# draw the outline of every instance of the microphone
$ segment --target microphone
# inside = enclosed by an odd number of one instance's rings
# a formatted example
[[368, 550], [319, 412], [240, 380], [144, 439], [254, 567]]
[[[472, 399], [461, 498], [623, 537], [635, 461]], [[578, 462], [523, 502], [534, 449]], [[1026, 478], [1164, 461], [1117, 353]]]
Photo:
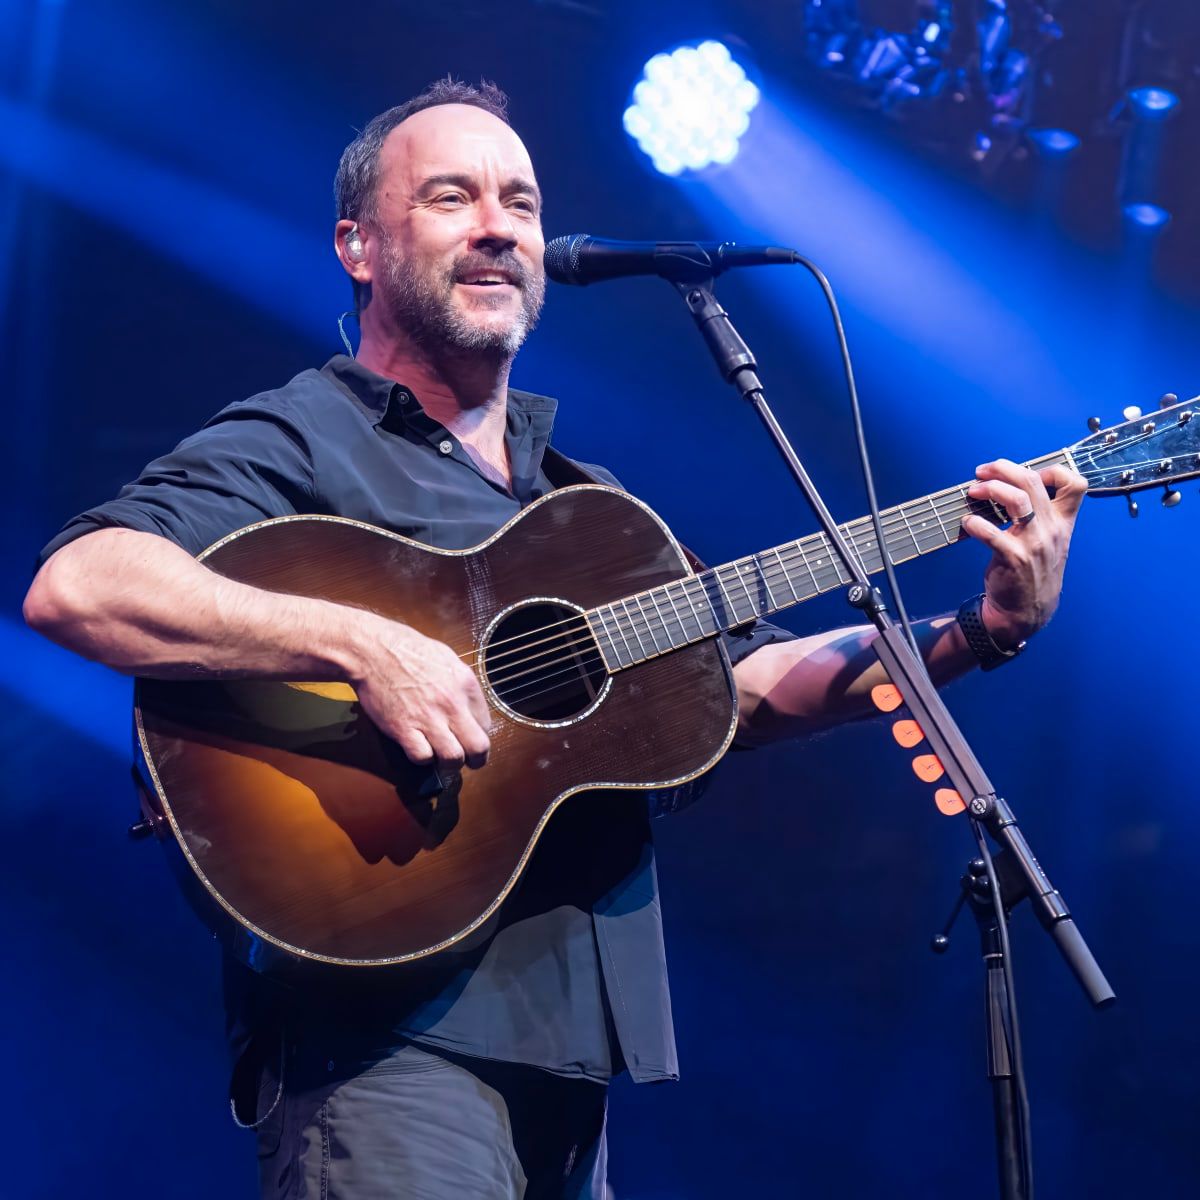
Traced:
[[696, 282], [713, 277], [733, 267], [794, 263], [798, 256], [793, 249], [768, 246], [740, 246], [732, 242], [652, 242], [622, 241], [575, 234], [554, 239], [545, 246], [544, 263], [547, 276], [556, 282], [580, 286], [600, 281], [628, 276], [655, 275], [673, 282]]

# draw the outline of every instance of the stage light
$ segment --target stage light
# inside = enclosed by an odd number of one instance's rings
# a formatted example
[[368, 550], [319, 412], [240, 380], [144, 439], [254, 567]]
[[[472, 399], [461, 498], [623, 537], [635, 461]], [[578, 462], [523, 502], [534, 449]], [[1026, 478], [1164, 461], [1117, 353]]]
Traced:
[[1140, 202], [1123, 205], [1122, 213], [1128, 225], [1137, 230], [1156, 232], [1164, 228], [1171, 219], [1171, 213], [1163, 207], [1151, 203]]
[[915, 129], [920, 140], [955, 155], [963, 153], [963, 113], [978, 114], [978, 135], [966, 149], [974, 163], [991, 171], [1001, 165], [1027, 126], [1041, 81], [1050, 77], [1040, 69], [1041, 56], [1063, 36], [1045, 0], [982, 0], [964, 7], [955, 0], [900, 0], [869, 4], [864, 0], [803, 0], [804, 52], [810, 62], [857, 90], [868, 104]]
[[1170, 221], [1170, 214], [1153, 202], [1159, 195], [1163, 161], [1171, 129], [1169, 121], [1180, 102], [1178, 94], [1158, 86], [1143, 86], [1128, 89], [1126, 115], [1120, 126], [1125, 142], [1118, 178], [1117, 193], [1127, 225], [1132, 231], [1157, 232]]
[[723, 43], [710, 40], [656, 55], [646, 63], [642, 79], [633, 88], [632, 101], [623, 116], [624, 128], [661, 173], [672, 176], [732, 161], [738, 152], [738, 142], [749, 127], [750, 113], [759, 102], [760, 92]]
[[980, 131], [975, 133], [971, 141], [970, 150], [971, 158], [977, 162], [983, 162], [993, 147], [993, 139], [986, 133]]
[[1044, 157], [1064, 157], [1077, 149], [1080, 144], [1079, 137], [1067, 130], [1051, 128], [1028, 130], [1027, 137], [1036, 150]]
[[1163, 120], [1179, 105], [1179, 98], [1175, 93], [1159, 87], [1148, 86], [1131, 89], [1127, 94], [1135, 116], [1141, 120]]

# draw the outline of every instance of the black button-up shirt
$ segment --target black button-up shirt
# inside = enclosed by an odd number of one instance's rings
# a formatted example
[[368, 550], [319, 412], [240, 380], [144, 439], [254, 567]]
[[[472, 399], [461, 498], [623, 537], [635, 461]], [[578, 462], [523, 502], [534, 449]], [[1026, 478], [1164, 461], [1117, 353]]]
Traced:
[[[235, 1053], [260, 1026], [281, 1014], [321, 1031], [351, 1028], [377, 1042], [406, 1038], [462, 1053], [531, 1064], [554, 1072], [605, 1081], [625, 1065], [637, 1080], [675, 1078], [677, 1071], [656, 879], [646, 799], [636, 791], [573, 796], [550, 821], [519, 889], [503, 906], [498, 931], [484, 945], [467, 952], [446, 951], [402, 974], [348, 973], [344, 987], [277, 996], [272, 985], [231, 964], [228, 979]], [[477, 545], [552, 486], [541, 467], [557, 403], [550, 398], [510, 390], [506, 438], [513, 475], [511, 492], [482, 474], [454, 436], [424, 412], [410, 391], [339, 354], [321, 370], [306, 370], [283, 387], [228, 406], [170, 453], [154, 461], [114, 499], [76, 517], [43, 549], [42, 560], [79, 535], [115, 525], [162, 535], [196, 555], [229, 533], [264, 518], [297, 513], [329, 513], [367, 522], [445, 550]], [[763, 624], [726, 640], [733, 660], [787, 634]], [[604, 469], [589, 465], [590, 474], [617, 485]]]

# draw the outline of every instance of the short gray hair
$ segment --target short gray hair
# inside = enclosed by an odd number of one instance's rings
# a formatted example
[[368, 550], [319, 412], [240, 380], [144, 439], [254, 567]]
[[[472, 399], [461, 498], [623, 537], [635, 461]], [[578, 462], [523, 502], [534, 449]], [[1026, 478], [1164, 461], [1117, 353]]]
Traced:
[[375, 116], [343, 151], [335, 178], [335, 194], [336, 218], [368, 223], [374, 219], [379, 170], [379, 157], [382, 146], [389, 133], [409, 116], [428, 108], [450, 104], [464, 104], [482, 109], [506, 124], [510, 124], [507, 113], [508, 97], [493, 83], [482, 80], [478, 88], [448, 77], [432, 83], [416, 96]]

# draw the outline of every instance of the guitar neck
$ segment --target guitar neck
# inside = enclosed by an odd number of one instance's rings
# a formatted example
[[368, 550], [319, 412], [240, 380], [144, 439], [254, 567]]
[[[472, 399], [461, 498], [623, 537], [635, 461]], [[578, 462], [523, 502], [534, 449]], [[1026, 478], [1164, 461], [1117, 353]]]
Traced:
[[[730, 630], [848, 584], [847, 572], [823, 533], [816, 533], [590, 610], [586, 615], [610, 669], [628, 667]], [[955, 543], [962, 537], [961, 522], [967, 514], [977, 514], [999, 526], [1010, 521], [1002, 507], [969, 497], [970, 481], [880, 512], [880, 524], [891, 563], [900, 563]], [[841, 532], [869, 575], [883, 570], [884, 561], [870, 516], [841, 525]], [[1056, 465], [1074, 465], [1069, 450], [1061, 450], [1026, 464], [1035, 469]]]

